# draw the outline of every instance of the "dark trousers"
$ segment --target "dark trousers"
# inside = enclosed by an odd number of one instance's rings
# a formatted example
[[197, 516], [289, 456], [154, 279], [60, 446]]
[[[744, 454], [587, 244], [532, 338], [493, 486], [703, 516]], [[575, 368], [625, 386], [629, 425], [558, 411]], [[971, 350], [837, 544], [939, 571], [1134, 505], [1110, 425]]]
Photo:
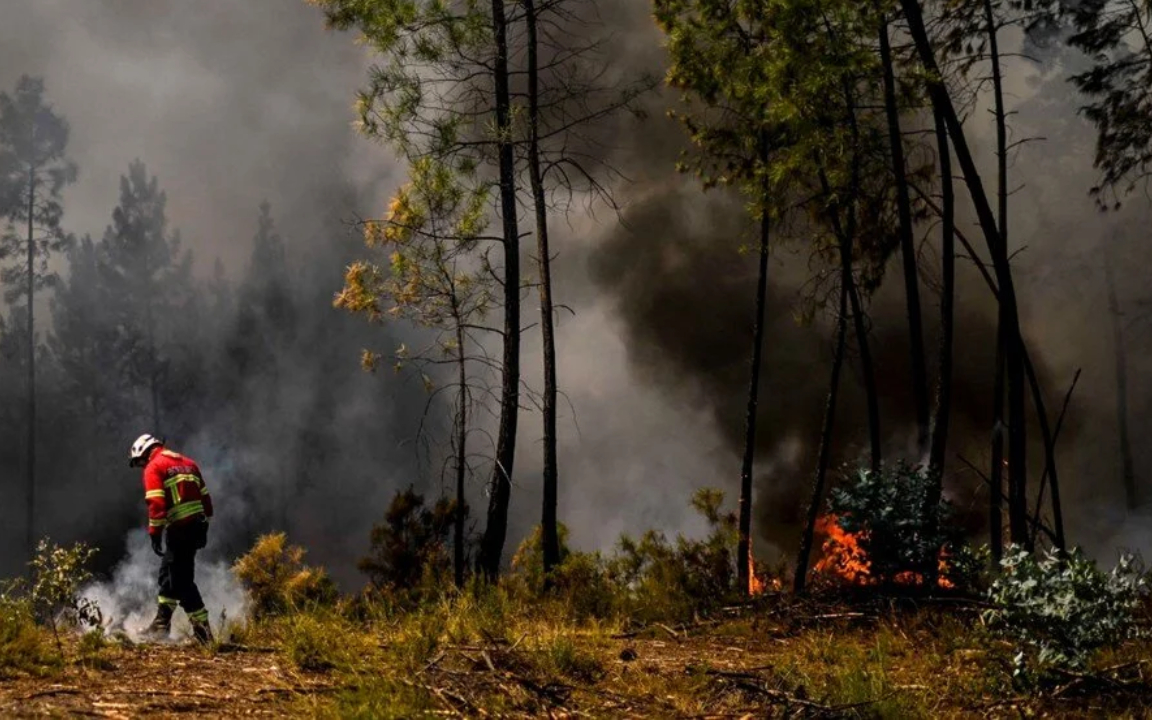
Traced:
[[203, 601], [195, 582], [195, 554], [206, 544], [207, 528], [207, 521], [193, 521], [182, 525], [172, 526], [166, 529], [165, 548], [159, 571], [159, 586], [160, 604], [165, 605], [172, 609], [178, 603], [192, 619], [206, 614]]

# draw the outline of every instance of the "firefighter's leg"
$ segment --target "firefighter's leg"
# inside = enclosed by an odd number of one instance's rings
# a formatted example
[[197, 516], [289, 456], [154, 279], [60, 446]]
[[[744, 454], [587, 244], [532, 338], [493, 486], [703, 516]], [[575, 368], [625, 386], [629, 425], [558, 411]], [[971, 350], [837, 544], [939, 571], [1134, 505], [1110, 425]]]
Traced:
[[197, 536], [194, 528], [187, 528], [188, 532], [183, 533], [180, 546], [179, 560], [174, 566], [177, 576], [180, 603], [187, 614], [191, 624], [195, 638], [202, 643], [210, 642], [212, 638], [209, 623], [208, 613], [195, 581], [195, 559], [197, 544]]
[[158, 608], [155, 618], [145, 631], [146, 635], [153, 639], [166, 639], [170, 631], [172, 615], [180, 602], [180, 596], [175, 581], [176, 554], [169, 542], [162, 557], [158, 578]]

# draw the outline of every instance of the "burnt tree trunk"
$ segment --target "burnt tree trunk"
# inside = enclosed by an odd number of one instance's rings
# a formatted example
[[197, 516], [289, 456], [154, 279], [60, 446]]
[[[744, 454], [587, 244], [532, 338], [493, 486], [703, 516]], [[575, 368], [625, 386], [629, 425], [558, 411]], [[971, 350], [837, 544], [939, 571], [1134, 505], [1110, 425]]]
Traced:
[[[901, 0], [901, 6], [908, 22], [909, 30], [926, 73], [927, 83], [934, 108], [943, 115], [957, 160], [960, 166], [993, 262], [999, 295], [1000, 331], [1003, 337], [1009, 423], [1009, 474], [1019, 491], [1023, 491], [1026, 462], [1024, 411], [1024, 368], [1017, 302], [1006, 243], [999, 229], [970, 149], [959, 117], [944, 84], [933, 46], [925, 25], [920, 4], [917, 0]], [[1027, 544], [1027, 512], [1022, 504], [1016, 503], [1014, 539], [1020, 538]]]
[[879, 42], [883, 73], [884, 98], [898, 213], [898, 234], [902, 255], [907, 317], [909, 330], [911, 377], [917, 427], [917, 447], [920, 455], [927, 451], [929, 443], [929, 406], [927, 373], [924, 346], [922, 312], [919, 293], [919, 280], [910, 201], [896, 93], [893, 62], [889, 42], [887, 20], [881, 15], [879, 30]]
[[[924, 516], [928, 522], [927, 535], [932, 538], [937, 538], [939, 515], [937, 511], [943, 494], [943, 475], [950, 420], [953, 358], [955, 275], [955, 201], [952, 183], [950, 151], [946, 127], [939, 113], [934, 113], [935, 129], [942, 198], [941, 231], [942, 284], [940, 304], [941, 332], [939, 341], [938, 376], [935, 411], [932, 424], [928, 468], [930, 483], [925, 501]], [[938, 573], [937, 557], [940, 549], [936, 548], [924, 559], [925, 586], [934, 587]]]
[[951, 392], [953, 361], [955, 278], [955, 200], [952, 181], [951, 157], [946, 127], [939, 113], [934, 113], [942, 202], [941, 231], [942, 285], [940, 305], [941, 321], [941, 332], [939, 345], [937, 397], [932, 429], [929, 467], [937, 476], [932, 490], [937, 503], [942, 493], [942, 473], [944, 468], [951, 409]]
[[1122, 477], [1127, 508], [1131, 510], [1136, 508], [1139, 502], [1129, 430], [1127, 397], [1128, 390], [1127, 366], [1123, 316], [1119, 304], [1111, 255], [1111, 248], [1106, 248], [1103, 255], [1109, 314], [1112, 327], [1116, 400], [1115, 404], [1118, 435], [1122, 464]]
[[507, 26], [503, 0], [492, 0], [492, 26], [496, 49], [493, 67], [499, 171], [504, 260], [503, 287], [504, 318], [501, 403], [495, 458], [490, 485], [490, 497], [485, 530], [481, 541], [479, 567], [489, 580], [495, 580], [499, 573], [503, 548], [506, 538], [519, 409], [520, 291], [519, 245], [514, 150], [511, 137], [511, 105], [509, 88]]
[[34, 324], [34, 262], [35, 252], [34, 221], [36, 178], [36, 168], [31, 164], [29, 168], [27, 204], [27, 286], [26, 291], [27, 313], [27, 415], [28, 421], [26, 432], [27, 475], [26, 522], [28, 553], [29, 558], [34, 557], [36, 541], [35, 508], [36, 477], [35, 473], [36, 461], [35, 445], [36, 437], [35, 339]]
[[465, 497], [467, 424], [468, 392], [465, 347], [466, 337], [458, 303], [454, 292], [452, 299], [452, 309], [455, 325], [458, 381], [456, 418], [455, 419], [455, 469], [456, 503], [454, 521], [453, 567], [455, 585], [459, 588], [463, 587], [465, 579], [465, 520], [467, 509]]
[[[1001, 329], [997, 331], [996, 360], [993, 397], [993, 412], [991, 446], [989, 526], [991, 557], [997, 564], [1003, 555], [1003, 519], [1004, 431], [1005, 427], [1003, 411], [1005, 389], [1004, 342]], [[1010, 501], [1012, 492], [1010, 484], [1008, 496]]]
[[529, 152], [529, 173], [535, 213], [540, 278], [539, 290], [543, 352], [544, 391], [542, 400], [543, 418], [543, 478], [542, 547], [545, 589], [552, 586], [552, 570], [561, 560], [557, 517], [558, 485], [556, 422], [556, 408], [557, 392], [553, 302], [552, 297], [547, 209], [540, 162], [539, 139], [538, 45], [535, 0], [523, 0], [527, 34], [529, 122], [530, 133]]
[[[1013, 543], [1029, 547], [1031, 543], [1028, 525], [1027, 490], [1027, 476], [1025, 470], [1026, 444], [1024, 398], [1023, 343], [1018, 324], [1014, 331], [1006, 335], [1005, 356], [1008, 400], [1009, 504], [1010, 535]], [[1007, 152], [1006, 115], [1003, 96], [1002, 75], [998, 45], [998, 30], [991, 0], [983, 0], [983, 4], [992, 73], [997, 165], [997, 222], [1002, 263], [1007, 264], [1008, 220]]]
[[821, 429], [817, 465], [813, 489], [799, 548], [793, 585], [794, 593], [799, 594], [804, 592], [815, 532], [815, 526], [820, 513], [830, 458], [840, 377], [846, 348], [847, 308], [848, 284], [845, 280], [845, 275], [851, 276], [850, 263], [847, 271], [842, 268], [836, 331], [836, 336], [831, 375]]
[[[755, 450], [757, 412], [764, 329], [764, 317], [766, 302], [770, 231], [770, 215], [767, 205], [767, 186], [763, 190], [760, 224], [758, 278], [755, 306], [749, 388], [747, 401], [744, 452], [741, 471], [741, 485], [739, 503], [739, 535], [737, 559], [738, 584], [742, 592], [751, 594], [751, 518], [753, 470]], [[766, 162], [768, 153], [766, 133], [761, 132], [759, 140], [759, 155], [762, 162]]]

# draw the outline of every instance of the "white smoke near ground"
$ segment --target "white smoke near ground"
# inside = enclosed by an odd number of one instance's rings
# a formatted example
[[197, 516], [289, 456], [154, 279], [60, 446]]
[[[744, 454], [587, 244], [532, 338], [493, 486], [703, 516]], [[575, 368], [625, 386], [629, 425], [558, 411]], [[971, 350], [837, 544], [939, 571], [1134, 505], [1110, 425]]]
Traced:
[[[222, 443], [202, 432], [191, 440], [189, 454], [201, 467], [210, 495], [228, 499], [220, 504], [210, 524], [207, 547], [196, 555], [195, 581], [209, 612], [210, 623], [219, 640], [227, 640], [226, 634], [233, 623], [243, 623], [247, 615], [247, 595], [231, 569], [231, 563], [217, 548], [225, 547], [229, 539], [243, 527], [246, 509], [242, 496], [231, 485], [237, 465], [255, 459], [246, 457], [242, 451], [224, 452]], [[109, 579], [92, 584], [83, 590], [82, 597], [95, 602], [101, 610], [104, 631], [111, 635], [121, 634], [135, 642], [143, 639], [142, 634], [157, 612], [159, 559], [152, 551], [146, 530], [141, 527], [128, 533], [125, 543], [127, 555], [113, 570]], [[189, 637], [191, 630], [186, 614], [179, 610], [173, 618], [171, 638]], [[141, 505], [141, 525], [147, 520]]]
[[[113, 571], [109, 580], [91, 584], [82, 591], [81, 597], [96, 603], [101, 613], [104, 631], [110, 635], [122, 635], [135, 642], [142, 640], [142, 634], [154, 617], [157, 609], [158, 575], [160, 558], [154, 555], [145, 531], [141, 529], [129, 533], [126, 542], [129, 554]], [[208, 611], [213, 629], [222, 640], [230, 624], [246, 617], [247, 607], [246, 594], [225, 560], [213, 557], [209, 551], [206, 559], [197, 559], [196, 581]], [[173, 619], [171, 638], [177, 639], [190, 636], [190, 624], [182, 610]]]

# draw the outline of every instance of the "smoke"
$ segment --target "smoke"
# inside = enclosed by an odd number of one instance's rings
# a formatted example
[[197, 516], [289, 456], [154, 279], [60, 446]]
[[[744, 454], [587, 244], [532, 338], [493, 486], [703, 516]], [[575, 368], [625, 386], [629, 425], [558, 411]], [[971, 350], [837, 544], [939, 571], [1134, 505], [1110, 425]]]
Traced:
[[[82, 598], [95, 602], [100, 610], [105, 632], [109, 634], [122, 634], [134, 641], [141, 641], [143, 632], [151, 622], [157, 610], [157, 576], [159, 559], [153, 554], [145, 530], [130, 532], [125, 541], [129, 553], [114, 569], [109, 580], [92, 584], [81, 592]], [[212, 552], [211, 544], [197, 563], [196, 582], [210, 615], [209, 622], [221, 636], [233, 621], [242, 622], [246, 616], [247, 600], [244, 591], [231, 571], [229, 563]], [[179, 612], [173, 617], [172, 637], [181, 637], [190, 635], [190, 627], [185, 613]]]
[[[267, 364], [205, 368], [203, 407], [169, 435], [173, 446], [197, 459], [219, 503], [201, 578], [212, 615], [240, 606], [224, 568], [262, 532], [284, 528], [347, 587], [362, 581], [353, 567], [393, 491], [411, 482], [435, 494], [411, 442], [424, 409], [423, 391], [403, 377], [364, 375], [356, 365], [360, 348], [389, 349], [404, 338], [330, 309], [345, 264], [363, 252], [347, 221], [380, 213], [401, 172], [392, 158], [353, 133], [351, 105], [371, 58], [346, 35], [326, 33], [317, 10], [293, 1], [41, 0], [6, 5], [0, 31], [0, 88], [11, 89], [20, 73], [44, 75], [50, 99], [72, 125], [70, 152], [82, 179], [64, 195], [66, 228], [99, 237], [115, 203], [117, 178], [140, 156], [168, 194], [169, 225], [180, 228], [203, 279], [219, 257], [234, 285], [257, 272], [248, 266], [258, 203], [268, 199], [289, 259], [293, 338]], [[564, 306], [557, 330], [560, 385], [560, 514], [578, 548], [609, 548], [621, 532], [704, 530], [688, 502], [694, 488], [718, 485], [734, 500], [739, 472], [755, 272], [754, 258], [739, 252], [750, 231], [740, 202], [674, 174], [685, 133], [663, 114], [676, 98], [662, 89], [645, 99], [646, 119], [620, 115], [595, 130], [602, 158], [629, 179], [616, 187], [622, 212], [555, 216], [555, 297]], [[1077, 118], [1060, 57], [1038, 71], [1016, 60], [1008, 72], [1017, 137], [1045, 136], [1044, 145], [1024, 144], [1013, 157], [1012, 227], [1025, 329], [1053, 413], [1077, 367], [1084, 370], [1058, 445], [1070, 537], [1102, 552], [1120, 542], [1149, 547], [1135, 520], [1123, 521], [1116, 447], [1111, 339], [1097, 251], [1117, 229], [1118, 290], [1129, 317], [1132, 437], [1139, 438], [1152, 426], [1145, 330], [1136, 321], [1150, 249], [1139, 241], [1146, 223], [1138, 198], [1118, 219], [1102, 219], [1085, 194], [1091, 183], [1091, 129]], [[778, 244], [773, 253], [760, 411], [755, 524], [762, 538], [783, 552], [794, 544], [810, 481], [832, 350], [829, 318], [797, 324], [810, 266], [801, 244]], [[43, 528], [59, 540], [88, 539], [100, 543], [111, 579], [90, 592], [129, 628], [154, 609], [154, 561], [137, 530], [143, 519], [138, 475], [122, 467], [123, 450], [148, 421], [137, 413], [96, 438], [46, 436], [41, 457], [52, 456], [41, 497]], [[974, 529], [982, 526], [986, 500], [980, 481], [957, 464], [955, 454], [986, 466], [995, 325], [994, 304], [970, 264], [961, 264], [950, 494]], [[902, 298], [894, 275], [870, 306], [887, 457], [908, 453], [912, 429]], [[599, 3], [615, 72], [663, 74], [665, 58], [645, 0]], [[508, 549], [539, 520], [539, 415], [527, 411], [521, 420]], [[837, 420], [837, 462], [852, 462], [867, 449], [858, 364], [850, 360]], [[0, 575], [17, 571], [23, 527], [17, 501], [0, 509]], [[18, 430], [1, 435], [0, 484], [8, 497], [22, 497]], [[204, 344], [223, 348], [252, 333], [239, 316], [210, 317]], [[991, 178], [990, 126], [977, 108], [970, 123], [985, 178]], [[539, 335], [530, 329], [523, 339], [525, 382], [539, 388]], [[923, 297], [929, 355], [934, 356], [936, 296], [926, 282]], [[1136, 442], [1137, 474], [1146, 479], [1152, 450]], [[4, 428], [19, 428], [18, 401], [0, 408]], [[20, 397], [19, 375], [4, 365], [0, 386]], [[486, 502], [479, 479], [469, 489], [475, 518]], [[75, 469], [80, 465], [102, 468], [94, 487]], [[925, 266], [933, 266], [934, 236], [923, 245]], [[1038, 477], [1039, 446], [1030, 451], [1030, 466]], [[523, 305], [527, 326], [534, 312], [531, 294]], [[70, 501], [85, 487], [83, 512]], [[960, 230], [978, 237], [968, 216]]]

